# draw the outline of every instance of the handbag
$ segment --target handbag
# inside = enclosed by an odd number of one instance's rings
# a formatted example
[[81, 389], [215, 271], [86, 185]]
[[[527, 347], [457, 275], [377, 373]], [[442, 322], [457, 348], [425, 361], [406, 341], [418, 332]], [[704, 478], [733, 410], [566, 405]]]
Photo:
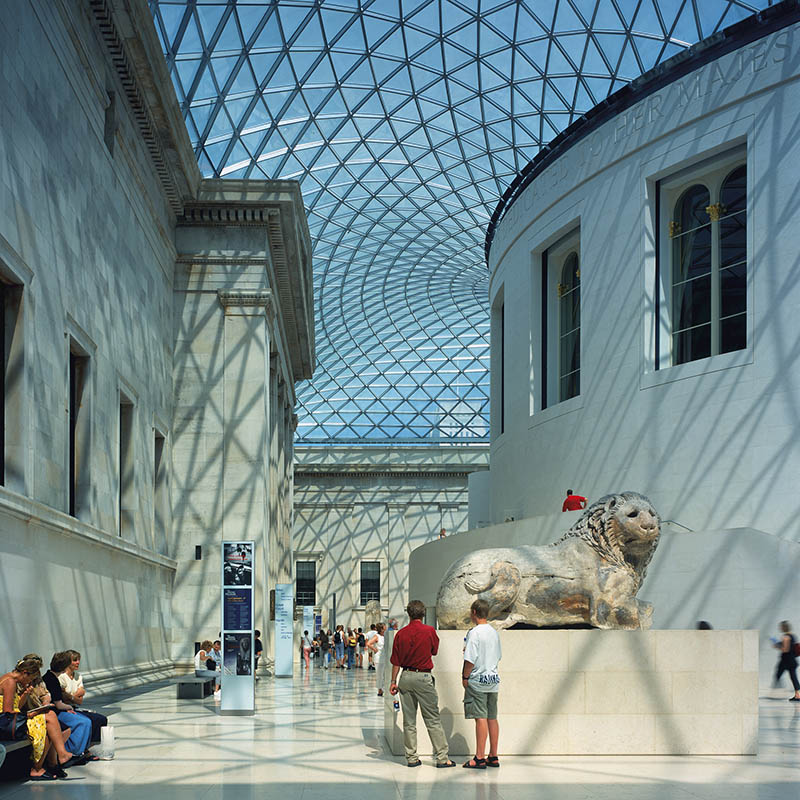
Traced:
[[0, 740], [7, 741], [15, 741], [27, 738], [27, 715], [23, 712], [2, 712], [0, 715]]
[[100, 731], [101, 737], [99, 757], [102, 760], [113, 760], [115, 756], [115, 738], [114, 727], [106, 725], [101, 728]]

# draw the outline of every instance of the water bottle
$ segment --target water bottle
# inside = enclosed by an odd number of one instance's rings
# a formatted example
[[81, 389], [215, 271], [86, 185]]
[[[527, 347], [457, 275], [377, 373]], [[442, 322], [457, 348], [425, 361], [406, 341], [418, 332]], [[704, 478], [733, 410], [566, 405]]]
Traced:
[[395, 697], [393, 701], [393, 708], [395, 712], [399, 712], [400, 708], [399, 700]]

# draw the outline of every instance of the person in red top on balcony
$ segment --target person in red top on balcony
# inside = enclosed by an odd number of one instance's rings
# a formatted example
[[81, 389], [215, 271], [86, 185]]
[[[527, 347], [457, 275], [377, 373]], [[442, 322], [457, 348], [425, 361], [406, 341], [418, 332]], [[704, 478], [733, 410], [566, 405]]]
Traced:
[[[390, 661], [392, 665], [390, 693], [396, 696], [399, 692], [403, 718], [404, 747], [408, 767], [416, 767], [422, 765], [417, 753], [417, 735], [416, 722], [418, 706], [421, 711], [435, 754], [437, 768], [454, 767], [454, 762], [449, 759], [448, 743], [441, 723], [435, 681], [431, 673], [433, 666], [432, 656], [438, 654], [439, 640], [434, 628], [421, 623], [426, 611], [422, 601], [412, 600], [406, 609], [410, 619], [410, 623], [395, 634]], [[403, 670], [398, 684], [398, 672]]]
[[562, 512], [585, 509], [587, 502], [587, 498], [578, 495], [574, 495], [572, 489], [567, 489], [567, 496], [563, 503]]

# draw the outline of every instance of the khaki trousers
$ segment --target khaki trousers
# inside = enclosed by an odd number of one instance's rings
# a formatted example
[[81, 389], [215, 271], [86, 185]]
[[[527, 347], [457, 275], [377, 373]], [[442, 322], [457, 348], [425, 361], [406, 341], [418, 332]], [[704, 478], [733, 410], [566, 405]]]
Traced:
[[430, 673], [410, 672], [403, 670], [398, 686], [403, 718], [404, 745], [407, 762], [412, 764], [418, 760], [417, 749], [417, 730], [416, 723], [418, 706], [434, 749], [436, 763], [444, 763], [449, 760], [447, 740], [441, 723], [434, 677]]

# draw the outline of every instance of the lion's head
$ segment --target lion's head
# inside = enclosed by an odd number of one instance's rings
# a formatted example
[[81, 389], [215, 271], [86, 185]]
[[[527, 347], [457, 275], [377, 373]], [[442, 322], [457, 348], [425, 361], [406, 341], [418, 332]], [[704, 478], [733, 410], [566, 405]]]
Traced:
[[602, 497], [586, 509], [581, 517], [560, 541], [572, 537], [581, 537], [607, 561], [632, 570], [638, 576], [639, 584], [644, 579], [647, 567], [653, 555], [660, 536], [660, 518], [649, 499], [638, 493], [628, 491]]

